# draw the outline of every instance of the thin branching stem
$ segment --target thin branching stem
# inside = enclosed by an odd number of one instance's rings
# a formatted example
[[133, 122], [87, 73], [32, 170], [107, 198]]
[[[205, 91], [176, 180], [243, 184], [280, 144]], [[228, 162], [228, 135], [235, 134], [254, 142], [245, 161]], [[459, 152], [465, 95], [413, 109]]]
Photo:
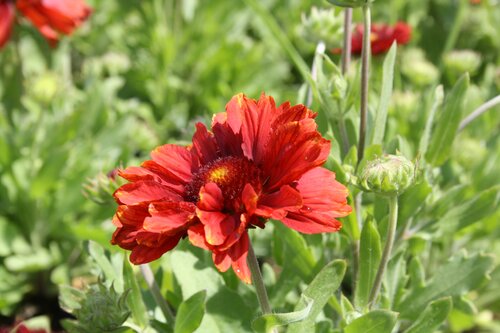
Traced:
[[268, 314], [272, 312], [270, 304], [267, 293], [257, 259], [252, 246], [250, 242], [249, 246], [248, 255], [247, 259], [252, 278], [252, 281], [256, 289], [257, 294], [258, 298], [263, 314]]

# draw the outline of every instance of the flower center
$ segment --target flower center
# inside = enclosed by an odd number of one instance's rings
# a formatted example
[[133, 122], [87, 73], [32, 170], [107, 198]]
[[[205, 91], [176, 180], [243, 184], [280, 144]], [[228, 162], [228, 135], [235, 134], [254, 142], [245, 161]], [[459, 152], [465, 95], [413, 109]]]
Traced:
[[261, 171], [250, 161], [243, 157], [233, 157], [231, 156], [218, 159], [200, 168], [191, 181], [186, 187], [185, 198], [187, 201], [196, 202], [199, 200], [199, 192], [201, 187], [208, 183], [212, 182], [218, 185], [221, 190], [224, 197], [224, 203], [225, 209], [233, 211], [239, 211], [242, 205], [241, 200], [241, 193], [247, 183], [251, 184], [256, 192], [260, 191], [262, 187], [261, 180]]

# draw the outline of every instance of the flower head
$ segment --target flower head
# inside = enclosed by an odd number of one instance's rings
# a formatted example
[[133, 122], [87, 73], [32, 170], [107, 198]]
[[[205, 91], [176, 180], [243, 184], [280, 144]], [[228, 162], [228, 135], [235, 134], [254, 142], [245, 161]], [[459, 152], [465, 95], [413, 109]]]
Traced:
[[[410, 41], [412, 30], [410, 26], [403, 22], [399, 22], [392, 26], [385, 24], [373, 24], [371, 27], [370, 42], [372, 54], [376, 55], [385, 53], [389, 50], [395, 40], [400, 45], [405, 45]], [[351, 41], [352, 43], [352, 54], [359, 55], [362, 53], [363, 30], [363, 25], [358, 23], [353, 32]], [[340, 53], [342, 49], [334, 49], [332, 53]]]
[[198, 122], [191, 146], [185, 147], [169, 144], [156, 148], [151, 154], [152, 159], [142, 163], [141, 167], [130, 167], [120, 172], [120, 176], [131, 182], [120, 187], [114, 194], [119, 206], [113, 220], [117, 228], [111, 242], [132, 251], [130, 259], [135, 264], [150, 262], [176, 246], [180, 239], [187, 236], [192, 244], [211, 251], [214, 263], [220, 271], [225, 271], [231, 266], [239, 278], [250, 284], [250, 274], [246, 261], [249, 245], [247, 229], [256, 227], [264, 228], [266, 221], [271, 218], [279, 220], [289, 227], [305, 233], [335, 232], [341, 228], [341, 224], [336, 218], [348, 215], [352, 209], [346, 203], [347, 189], [335, 180], [335, 173], [321, 167], [325, 162], [330, 150], [330, 143], [321, 136], [314, 120], [316, 114], [302, 105], [291, 106], [288, 102], [276, 107], [273, 98], [264, 95], [257, 101], [240, 94], [233, 97], [226, 107], [226, 112], [217, 114], [213, 118], [211, 132], [202, 124]]
[[[15, 5], [17, 8], [28, 20], [32, 22], [49, 43], [52, 47], [56, 45], [60, 34], [70, 35], [74, 29], [81, 25], [91, 13], [91, 9], [85, 4], [84, 0], [16, 0]], [[8, 0], [2, 0], [0, 3], [0, 48], [8, 41], [14, 20], [14, 1]]]

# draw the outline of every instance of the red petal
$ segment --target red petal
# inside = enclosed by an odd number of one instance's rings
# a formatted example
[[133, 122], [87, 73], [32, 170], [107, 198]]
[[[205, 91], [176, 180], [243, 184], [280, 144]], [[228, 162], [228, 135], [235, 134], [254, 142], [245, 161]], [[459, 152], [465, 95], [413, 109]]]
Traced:
[[133, 227], [125, 226], [116, 229], [112, 237], [111, 244], [115, 245], [119, 245], [122, 249], [132, 250], [136, 245], [137, 247], [136, 237], [138, 230]]
[[286, 216], [288, 211], [295, 211], [299, 209], [302, 205], [302, 198], [299, 192], [288, 185], [283, 185], [279, 191], [269, 194], [262, 195], [259, 201], [258, 206], [255, 212], [257, 215], [268, 218], [271, 217], [275, 219], [280, 220]]
[[166, 144], [155, 149], [151, 154], [152, 159], [162, 167], [167, 170], [173, 175], [185, 183], [189, 183], [192, 178], [192, 170], [195, 166], [192, 157], [192, 153], [187, 148], [171, 144]]
[[189, 241], [190, 241], [192, 245], [199, 247], [206, 250], [210, 250], [210, 245], [206, 242], [205, 235], [204, 226], [200, 223], [192, 226], [188, 229], [188, 233]]
[[0, 49], [4, 46], [10, 37], [11, 32], [14, 19], [14, 7], [13, 3], [5, 2], [0, 2], [0, 19], [1, 17], [0, 24]]
[[298, 181], [297, 189], [302, 196], [304, 206], [299, 211], [291, 212], [282, 220], [284, 224], [298, 231], [305, 233], [332, 232], [341, 229], [341, 223], [334, 218], [347, 216], [352, 210], [347, 203], [348, 190], [341, 184], [336, 181], [334, 173], [324, 168], [315, 168], [304, 174], [302, 178]]
[[201, 187], [199, 194], [199, 201], [197, 205], [201, 210], [208, 211], [221, 211], [224, 206], [224, 198], [221, 189], [214, 183], [208, 183]]
[[181, 237], [171, 237], [163, 240], [156, 246], [152, 247], [147, 245], [139, 245], [134, 248], [130, 256], [130, 261], [135, 265], [147, 263], [155, 260], [161, 257], [165, 253], [175, 247], [178, 243]]
[[144, 205], [120, 205], [117, 210], [114, 216], [114, 220], [119, 220], [115, 223], [120, 223], [119, 228], [123, 225], [134, 226], [141, 229], [145, 218], [149, 216], [148, 206], [143, 204]]
[[146, 202], [157, 201], [162, 200], [181, 201], [182, 197], [168, 188], [153, 181], [142, 181], [138, 182], [123, 185], [115, 191], [114, 196], [119, 204], [131, 205]]
[[242, 145], [242, 138], [241, 133], [234, 133], [227, 123], [223, 123], [215, 122], [212, 126], [212, 130], [218, 146], [223, 156], [243, 156]]
[[234, 246], [230, 248], [228, 252], [231, 258], [232, 262], [232, 267], [237, 276], [241, 279], [244, 283], [251, 284], [251, 273], [248, 267], [247, 262], [247, 258], [249, 246], [249, 239], [248, 234], [249, 233], [245, 232], [240, 239]]
[[234, 216], [225, 214], [220, 212], [211, 212], [203, 211], [197, 208], [197, 215], [200, 220], [203, 224], [205, 233], [205, 238], [208, 244], [215, 246], [221, 245], [225, 243], [231, 235], [238, 229], [239, 223], [239, 215]]
[[228, 270], [231, 265], [232, 261], [231, 258], [227, 252], [226, 250], [225, 252], [215, 253], [212, 254], [212, 258], [216, 267], [219, 271], [224, 272]]
[[195, 215], [195, 207], [193, 203], [187, 202], [165, 202], [161, 203], [152, 203], [149, 208], [149, 212], [152, 216], [145, 219], [143, 229], [151, 232], [164, 233], [168, 235], [174, 235], [187, 229]]
[[205, 126], [201, 123], [196, 123], [196, 132], [194, 133], [192, 141], [193, 145], [193, 151], [198, 157], [200, 164], [204, 165], [209, 163], [214, 160], [218, 158], [218, 147], [213, 134], [209, 132]]
[[268, 190], [273, 190], [277, 189], [282, 185], [288, 184], [298, 179], [307, 171], [324, 163], [328, 156], [330, 148], [330, 142], [322, 138], [320, 133], [316, 129], [316, 125], [313, 119], [308, 118], [300, 121], [287, 123], [278, 128], [271, 136], [272, 143], [266, 153], [263, 169], [268, 171], [269, 180], [266, 185]]
[[244, 188], [242, 192], [242, 200], [245, 206], [246, 211], [248, 215], [253, 215], [257, 207], [257, 205], [259, 198], [258, 194], [255, 191], [251, 184], [247, 183]]

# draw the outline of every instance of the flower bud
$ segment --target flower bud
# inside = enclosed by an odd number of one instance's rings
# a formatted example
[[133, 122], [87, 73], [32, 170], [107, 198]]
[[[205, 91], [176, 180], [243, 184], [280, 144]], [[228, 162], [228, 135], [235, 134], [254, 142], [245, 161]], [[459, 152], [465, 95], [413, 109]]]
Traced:
[[444, 56], [444, 61], [445, 71], [450, 81], [455, 82], [458, 78], [458, 77], [467, 72], [473, 75], [477, 70], [481, 64], [481, 56], [477, 53], [471, 50], [456, 50], [448, 53]]
[[439, 72], [435, 66], [431, 62], [427, 61], [422, 51], [417, 49], [411, 49], [403, 54], [401, 70], [405, 77], [411, 81], [415, 85], [421, 87], [429, 85], [435, 82], [439, 77]]
[[106, 175], [101, 173], [96, 176], [92, 178], [88, 178], [86, 182], [83, 185], [83, 192], [84, 196], [97, 203], [103, 205], [108, 204], [113, 202], [114, 200], [112, 196], [115, 190], [119, 187], [125, 183], [120, 177], [117, 177], [118, 169], [114, 169]]
[[121, 295], [115, 292], [113, 286], [109, 290], [103, 285], [99, 285], [98, 288], [93, 288], [87, 293], [86, 298], [82, 305], [82, 308], [77, 311], [76, 315], [79, 321], [82, 325], [94, 328], [97, 331], [103, 332], [112, 330], [120, 327], [123, 322], [127, 319], [130, 313], [126, 305], [126, 300], [128, 293], [126, 292]]
[[126, 303], [128, 291], [124, 292], [123, 294], [119, 294], [114, 290], [113, 285], [109, 290], [102, 283], [92, 286], [85, 292], [79, 291], [70, 293], [80, 296], [74, 298], [71, 302], [66, 301], [64, 308], [75, 316], [76, 320], [64, 320], [62, 325], [66, 328], [75, 328], [70, 331], [77, 330], [81, 332], [109, 332], [121, 327], [130, 314]]
[[399, 155], [391, 155], [387, 154], [369, 162], [368, 162], [361, 172], [359, 179], [359, 185], [368, 191], [389, 195], [398, 195], [402, 193], [415, 182], [415, 165], [409, 160], [403, 156]]
[[55, 74], [50, 72], [46, 72], [35, 78], [32, 83], [29, 87], [29, 91], [36, 101], [46, 105], [51, 103], [57, 92], [58, 88], [58, 79]]
[[346, 7], [353, 8], [360, 7], [366, 4], [367, 3], [375, 1], [373, 0], [329, 0], [327, 1], [331, 3], [334, 5], [342, 7]]
[[336, 14], [333, 8], [327, 9], [312, 7], [310, 14], [307, 16], [303, 14], [302, 17], [302, 23], [300, 27], [301, 35], [308, 41], [315, 44], [322, 42], [326, 44], [328, 48], [332, 48], [341, 47], [341, 44], [343, 32], [343, 16]]

